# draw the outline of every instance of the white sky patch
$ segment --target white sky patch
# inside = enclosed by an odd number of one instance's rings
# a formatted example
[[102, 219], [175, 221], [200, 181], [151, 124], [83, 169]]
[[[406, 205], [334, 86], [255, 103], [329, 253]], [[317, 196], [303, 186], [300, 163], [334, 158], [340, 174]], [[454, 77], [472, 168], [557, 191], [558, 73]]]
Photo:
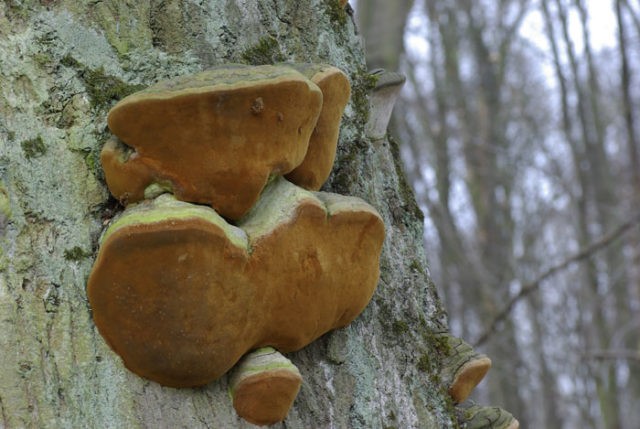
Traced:
[[[606, 48], [616, 47], [617, 43], [617, 24], [612, 1], [602, 0], [586, 0], [585, 3], [587, 8], [588, 24], [590, 35], [590, 41], [593, 49], [597, 51]], [[543, 16], [538, 6], [531, 10], [524, 19], [520, 30], [520, 34], [531, 41], [539, 48], [544, 51], [551, 51], [547, 39]], [[575, 8], [571, 8], [569, 16], [569, 32], [573, 43], [578, 53], [582, 52], [584, 48], [580, 18], [578, 12]], [[556, 30], [561, 30], [558, 25]]]
[[587, 0], [590, 16], [590, 20], [589, 25], [591, 33], [591, 41], [595, 49], [609, 48], [617, 46], [617, 24], [612, 1], [598, 0]]
[[[606, 48], [611, 48], [617, 46], [617, 24], [612, 1], [602, 0], [584, 0], [587, 8], [588, 23], [592, 48], [597, 51]], [[409, 15], [405, 35], [405, 43], [411, 54], [419, 58], [426, 58], [429, 46], [425, 36], [426, 19], [423, 10], [416, 4]], [[523, 21], [520, 31], [521, 35], [531, 41], [540, 49], [545, 52], [551, 52], [547, 39], [543, 16], [538, 6], [532, 8]], [[584, 47], [579, 15], [575, 8], [571, 8], [569, 16], [569, 31], [577, 52], [581, 53]]]
[[529, 40], [538, 48], [545, 52], [550, 50], [548, 40], [545, 34], [545, 28], [543, 14], [536, 8], [529, 12], [524, 19], [520, 28], [520, 35]]
[[405, 44], [409, 47], [408, 50], [412, 57], [422, 58], [426, 58], [428, 54], [429, 49], [429, 45], [423, 36], [418, 34], [412, 33], [406, 33], [404, 37]]
[[404, 42], [411, 54], [418, 58], [427, 58], [428, 54], [429, 46], [427, 39], [427, 30], [426, 32], [427, 20], [423, 9], [417, 3], [412, 9], [407, 20], [404, 38]]

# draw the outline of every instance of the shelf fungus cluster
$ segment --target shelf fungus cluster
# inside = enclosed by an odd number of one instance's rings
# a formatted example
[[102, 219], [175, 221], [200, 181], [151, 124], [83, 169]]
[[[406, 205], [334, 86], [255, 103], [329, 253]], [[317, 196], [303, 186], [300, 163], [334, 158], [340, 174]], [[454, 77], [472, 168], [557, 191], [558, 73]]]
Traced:
[[[448, 389], [449, 394], [455, 404], [464, 404], [474, 389], [482, 380], [490, 369], [492, 364], [490, 359], [486, 355], [477, 352], [467, 343], [463, 340], [446, 333], [435, 334], [434, 338], [440, 345], [441, 376], [442, 382]], [[489, 407], [472, 404], [466, 404], [458, 409], [458, 423], [461, 428], [474, 429], [488, 428], [497, 429], [519, 429], [519, 422], [509, 412], [497, 407]]]
[[448, 388], [449, 394], [455, 403], [464, 403], [473, 390], [485, 376], [491, 367], [492, 363], [490, 359], [485, 355], [477, 352], [467, 343], [463, 340], [446, 333], [437, 335], [438, 340], [442, 343], [446, 352], [441, 358], [442, 363], [441, 376], [443, 382]]
[[384, 227], [378, 212], [358, 198], [318, 192], [330, 172], [334, 160], [341, 116], [351, 93], [347, 77], [338, 69], [324, 65], [288, 64], [272, 66], [227, 65], [194, 75], [162, 82], [122, 99], [108, 114], [108, 124], [115, 137], [104, 146], [101, 158], [109, 191], [127, 207], [122, 214], [113, 220], [102, 236], [100, 249], [88, 281], [87, 291], [96, 325], [103, 337], [133, 373], [171, 387], [200, 386], [217, 379], [238, 363], [230, 382], [233, 404], [240, 416], [255, 424], [270, 424], [284, 419], [301, 385], [301, 375], [292, 363], [278, 353], [298, 350], [329, 331], [349, 324], [367, 305], [377, 285]]

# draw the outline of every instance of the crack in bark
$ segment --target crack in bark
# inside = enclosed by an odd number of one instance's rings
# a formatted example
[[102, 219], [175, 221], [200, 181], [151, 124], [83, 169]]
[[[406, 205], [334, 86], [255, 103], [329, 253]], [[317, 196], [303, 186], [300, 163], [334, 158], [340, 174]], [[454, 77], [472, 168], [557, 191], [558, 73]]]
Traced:
[[280, 16], [280, 11], [278, 5], [278, 0], [272, 0], [273, 6], [275, 13], [275, 14], [279, 21], [283, 23], [288, 25], [292, 25], [290, 21]]
[[0, 395], [0, 414], [2, 417], [2, 427], [9, 427], [8, 422], [8, 417], [6, 414], [5, 409], [2, 398]]

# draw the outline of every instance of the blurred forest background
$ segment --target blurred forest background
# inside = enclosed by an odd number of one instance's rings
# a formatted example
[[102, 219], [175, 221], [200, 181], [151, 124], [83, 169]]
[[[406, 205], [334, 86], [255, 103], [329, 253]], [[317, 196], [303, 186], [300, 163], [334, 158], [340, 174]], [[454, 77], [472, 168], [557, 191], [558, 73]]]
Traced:
[[360, 32], [366, 43], [369, 66], [402, 71], [408, 78], [395, 110], [391, 133], [400, 141], [407, 174], [425, 214], [425, 239], [432, 275], [447, 306], [453, 333], [466, 339], [492, 358], [495, 365], [474, 396], [475, 401], [502, 406], [517, 416], [523, 428], [640, 428], [640, 233], [640, 5], [640, 0], [362, 0], [352, 1]]

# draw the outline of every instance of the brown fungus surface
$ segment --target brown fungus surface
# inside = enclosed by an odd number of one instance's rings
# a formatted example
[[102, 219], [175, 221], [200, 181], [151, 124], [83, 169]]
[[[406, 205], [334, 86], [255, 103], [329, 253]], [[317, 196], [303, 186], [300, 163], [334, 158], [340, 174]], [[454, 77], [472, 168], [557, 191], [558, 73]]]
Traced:
[[229, 391], [235, 409], [238, 415], [250, 422], [257, 425], [270, 425], [285, 419], [298, 393], [302, 383], [302, 378], [298, 369], [286, 358], [274, 349], [270, 347], [266, 347], [251, 352], [244, 356], [234, 369], [230, 381]]
[[449, 389], [449, 393], [455, 403], [462, 403], [469, 397], [473, 390], [484, 378], [491, 367], [492, 363], [490, 359], [484, 355], [479, 355], [477, 358], [469, 361], [460, 367]]
[[463, 403], [469, 397], [473, 390], [484, 378], [491, 367], [492, 363], [490, 359], [485, 355], [477, 352], [467, 343], [461, 339], [446, 333], [439, 335], [440, 340], [446, 344], [445, 355], [441, 357], [442, 365], [442, 370], [441, 375], [444, 381], [448, 386], [448, 392], [455, 403]]
[[124, 206], [131, 202], [136, 202], [144, 199], [145, 189], [151, 185], [159, 182], [158, 174], [155, 170], [152, 165], [149, 165], [146, 159], [138, 156], [137, 153], [116, 138], [110, 138], [102, 149], [100, 159], [110, 191]]
[[383, 222], [374, 209], [358, 198], [305, 191], [280, 178], [270, 183], [252, 211], [235, 226], [230, 225], [212, 209], [179, 201], [167, 194], [129, 207], [107, 230], [88, 282], [88, 294], [96, 325], [109, 344], [122, 358], [126, 366], [135, 373], [168, 386], [181, 387], [203, 385], [216, 379], [229, 370], [247, 351], [269, 345], [283, 352], [298, 350], [330, 330], [347, 325], [365, 308], [375, 289], [379, 274], [379, 258], [384, 236]]
[[310, 190], [319, 190], [328, 178], [332, 168], [335, 158], [340, 126], [341, 118], [350, 96], [350, 84], [346, 75], [336, 67], [319, 64], [297, 64], [289, 64], [313, 81], [321, 89], [323, 96], [323, 105], [315, 127], [310, 139], [308, 151], [302, 163], [286, 176], [291, 182]]
[[127, 157], [117, 156], [122, 151], [113, 145], [106, 145], [102, 157], [107, 183], [114, 196], [124, 202], [131, 203], [141, 199], [147, 186], [158, 183], [171, 188], [177, 199], [209, 205], [225, 218], [239, 219], [254, 205], [270, 176], [289, 173], [302, 162], [307, 152], [309, 141], [322, 107], [322, 93], [316, 84], [294, 69], [286, 66], [257, 66], [227, 65], [203, 72], [162, 82], [126, 97], [112, 108], [108, 116], [109, 129], [134, 152]]

